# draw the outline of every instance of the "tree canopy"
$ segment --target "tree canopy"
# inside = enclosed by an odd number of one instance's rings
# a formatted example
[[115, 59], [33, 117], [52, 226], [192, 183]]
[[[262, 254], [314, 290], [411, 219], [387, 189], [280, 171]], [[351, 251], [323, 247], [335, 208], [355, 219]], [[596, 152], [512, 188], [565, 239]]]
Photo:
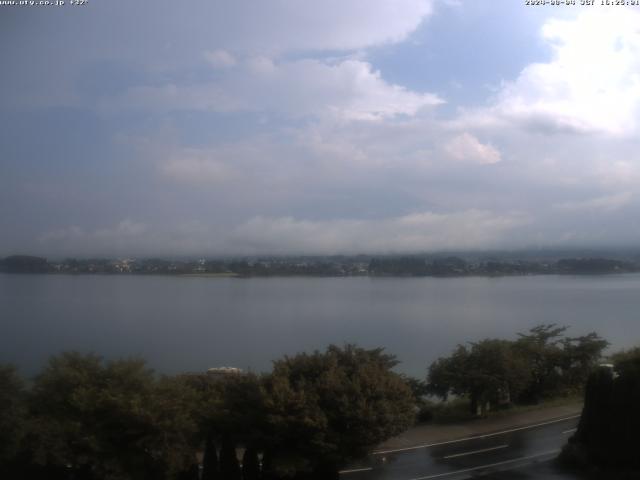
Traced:
[[640, 347], [612, 355], [613, 368], [603, 367], [594, 370], [589, 377], [585, 394], [585, 403], [582, 415], [576, 432], [564, 449], [562, 457], [567, 461], [579, 467], [586, 467], [592, 471], [596, 468], [600, 469], [598, 478], [606, 478], [635, 479], [640, 477], [640, 458], [637, 451], [637, 433], [640, 428], [640, 412], [638, 408], [640, 401]]
[[299, 469], [330, 470], [326, 475], [334, 474], [339, 463], [363, 454], [382, 441], [406, 429], [414, 419], [412, 392], [400, 376], [390, 370], [396, 363], [394, 356], [385, 354], [382, 349], [365, 350], [348, 344], [343, 348], [331, 346], [324, 353], [302, 354], [276, 361], [271, 375], [265, 384], [269, 424], [275, 436], [274, 453], [286, 452], [290, 462], [297, 463]]
[[472, 413], [484, 412], [490, 404], [510, 403], [512, 397], [517, 397], [526, 385], [529, 374], [526, 364], [518, 354], [512, 342], [494, 339], [487, 339], [479, 342], [473, 343], [469, 347], [461, 345], [457, 347], [453, 354], [447, 358], [442, 358], [432, 364], [429, 370], [429, 379], [431, 392], [445, 398], [451, 393], [460, 396], [464, 395], [470, 397], [470, 408]]
[[25, 432], [25, 427], [26, 407], [24, 403], [25, 396], [24, 383], [18, 375], [16, 369], [12, 366], [4, 366], [0, 365], [0, 472], [2, 471], [1, 466], [14, 457], [18, 452], [21, 440]]
[[[330, 346], [326, 351], [281, 358], [274, 363], [273, 372], [259, 376], [245, 373], [215, 377], [205, 374], [168, 376], [158, 376], [140, 359], [104, 360], [97, 355], [68, 352], [52, 357], [28, 390], [12, 367], [0, 367], [0, 473], [9, 478], [48, 478], [98, 480], [149, 480], [198, 478], [196, 452], [204, 453], [204, 477], [209, 478], [258, 478], [260, 471], [259, 453], [264, 453], [262, 473], [273, 478], [311, 475], [331, 479], [344, 461], [363, 454], [383, 440], [403, 430], [412, 423], [414, 399], [411, 390], [401, 376], [391, 371], [397, 361], [381, 349], [366, 350], [348, 344], [345, 348]], [[245, 449], [243, 470], [238, 463], [238, 446]]]
[[88, 470], [98, 479], [145, 478], [152, 472], [156, 478], [169, 478], [192, 463], [194, 440], [197, 428], [193, 412], [196, 399], [195, 392], [178, 379], [166, 378], [157, 379], [141, 359], [122, 360], [106, 363], [98, 356], [70, 352], [52, 358], [49, 364], [35, 380], [30, 399], [31, 420], [30, 435], [31, 453], [36, 464], [46, 467], [70, 468], [77, 471]]
[[[9, 478], [40, 478], [88, 480], [132, 480], [193, 479], [199, 475], [197, 462], [203, 459], [203, 478], [308, 478], [328, 480], [337, 477], [339, 468], [412, 425], [416, 417], [416, 407], [424, 394], [468, 396], [474, 413], [486, 411], [491, 406], [540, 397], [579, 387], [596, 363], [607, 343], [594, 333], [574, 338], [564, 336], [565, 328], [547, 325], [536, 327], [514, 341], [490, 339], [459, 346], [447, 357], [440, 358], [430, 366], [428, 384], [395, 374], [396, 359], [381, 348], [367, 350], [354, 345], [330, 346], [325, 350], [286, 356], [274, 362], [272, 372], [259, 375], [238, 372], [219, 376], [205, 374], [157, 375], [139, 358], [106, 361], [97, 355], [67, 352], [53, 357], [27, 387], [14, 368], [0, 365], [0, 475]], [[635, 371], [638, 363], [630, 352], [616, 359], [621, 371]], [[245, 450], [242, 468], [238, 462], [241, 450]]]
[[489, 405], [517, 402], [537, 402], [544, 398], [579, 391], [584, 385], [589, 374], [597, 363], [608, 343], [595, 333], [573, 338], [564, 336], [567, 327], [548, 324], [534, 327], [514, 341], [493, 339], [487, 339], [467, 345], [458, 345], [450, 356], [440, 358], [430, 365], [428, 377], [428, 388], [431, 393], [445, 399], [450, 394], [469, 397], [471, 413], [483, 413]]

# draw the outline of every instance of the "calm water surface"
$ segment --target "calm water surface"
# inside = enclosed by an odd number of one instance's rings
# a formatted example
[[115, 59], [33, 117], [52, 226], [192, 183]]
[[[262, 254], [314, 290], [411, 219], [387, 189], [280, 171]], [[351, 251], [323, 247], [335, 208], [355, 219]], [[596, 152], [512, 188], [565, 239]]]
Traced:
[[367, 347], [383, 346], [402, 361], [399, 370], [422, 378], [430, 361], [449, 353], [455, 344], [490, 337], [515, 338], [517, 334], [539, 323], [558, 323], [571, 326], [572, 336], [597, 331], [617, 348], [627, 348], [640, 343], [640, 275], [590, 276], [541, 276], [493, 278], [280, 278], [254, 279], [139, 276], [0, 275], [0, 363], [9, 362], [19, 365], [24, 373], [33, 374], [51, 354], [70, 349], [98, 352], [108, 358], [141, 354], [158, 371], [169, 373], [203, 370], [209, 367], [228, 365], [260, 371], [269, 370], [271, 360], [283, 355], [323, 348], [330, 343], [352, 342]]

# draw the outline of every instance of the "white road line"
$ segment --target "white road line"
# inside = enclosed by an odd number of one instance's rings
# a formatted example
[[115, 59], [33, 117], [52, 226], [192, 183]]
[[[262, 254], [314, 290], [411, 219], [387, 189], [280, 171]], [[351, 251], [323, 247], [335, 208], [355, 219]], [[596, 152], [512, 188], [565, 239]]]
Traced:
[[494, 447], [476, 450], [462, 453], [454, 454], [442, 457], [444, 459], [448, 459], [460, 457], [470, 455], [487, 452], [496, 450], [506, 448], [510, 445], [507, 444]]
[[373, 469], [372, 467], [366, 467], [364, 468], [360, 468], [354, 469], [344, 470], [337, 472], [340, 474], [347, 474], [361, 472], [374, 470]]
[[504, 461], [475, 467], [471, 468], [437, 474], [414, 478], [410, 480], [425, 480], [461, 474], [494, 467], [520, 462], [554, 454], [559, 453], [559, 449], [537, 454]]
[[562, 434], [567, 434], [572, 433], [578, 430], [576, 429], [578, 428], [571, 428], [573, 429], [569, 429], [562, 432]]
[[376, 451], [372, 452], [372, 455], [380, 455], [399, 452], [408, 451], [456, 443], [467, 441], [487, 438], [523, 430], [535, 428], [574, 419], [581, 417], [579, 415], [572, 416], [554, 420], [532, 425], [514, 428], [498, 432], [481, 435], [479, 435], [453, 440], [428, 444], [424, 444], [410, 447]]

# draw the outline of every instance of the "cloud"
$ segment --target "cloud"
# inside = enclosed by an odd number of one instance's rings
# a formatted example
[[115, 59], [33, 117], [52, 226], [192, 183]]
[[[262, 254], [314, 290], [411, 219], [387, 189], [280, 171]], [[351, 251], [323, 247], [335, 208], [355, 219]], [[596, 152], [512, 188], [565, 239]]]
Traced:
[[[311, 3], [285, 0], [228, 2], [195, 0], [189, 9], [167, 0], [158, 0], [152, 9], [138, 3], [119, 8], [101, 1], [85, 12], [49, 11], [46, 19], [22, 9], [17, 16], [35, 15], [27, 33], [4, 54], [8, 70], [0, 79], [0, 90], [13, 107], [26, 98], [35, 107], [77, 107], [10, 110], [2, 131], [8, 174], [0, 178], [1, 246], [5, 251], [22, 248], [42, 231], [50, 230], [36, 246], [75, 254], [111, 252], [165, 253], [397, 251], [522, 245], [532, 239], [544, 246], [561, 240], [569, 228], [572, 241], [637, 241], [640, 236], [631, 226], [640, 176], [638, 122], [640, 58], [639, 15], [634, 9], [569, 9], [570, 20], [546, 20], [541, 39], [552, 55], [544, 62], [523, 61], [523, 55], [540, 55], [533, 47], [507, 53], [488, 41], [487, 56], [505, 56], [495, 64], [531, 63], [498, 88], [484, 108], [468, 107], [451, 123], [440, 91], [451, 91], [453, 105], [473, 97], [476, 62], [465, 62], [464, 72], [447, 60], [452, 41], [424, 31], [410, 37], [430, 15], [432, 2], [425, 0], [363, 0]], [[437, 31], [478, 16], [461, 1], [453, 15], [437, 15]], [[452, 78], [446, 68], [423, 79], [428, 65], [450, 65], [469, 92], [446, 86]], [[66, 137], [56, 125], [66, 125], [79, 134]], [[91, 225], [132, 218], [100, 229]], [[58, 230], [58, 225], [83, 225]]]
[[492, 126], [514, 122], [526, 128], [545, 133], [565, 132], [576, 133], [594, 133], [612, 136], [628, 136], [637, 132], [640, 103], [640, 13], [631, 8], [587, 9], [572, 20], [549, 19], [542, 28], [542, 39], [552, 47], [553, 55], [550, 62], [531, 64], [524, 68], [515, 81], [504, 83], [491, 107], [466, 111], [461, 120], [467, 125]]
[[217, 49], [213, 51], [208, 51], [204, 53], [204, 57], [210, 65], [216, 68], [229, 68], [235, 66], [237, 62], [236, 58], [224, 49]]
[[85, 238], [89, 237], [97, 239], [103, 239], [107, 240], [129, 238], [139, 236], [147, 231], [148, 226], [144, 224], [135, 222], [126, 218], [113, 227], [107, 228], [102, 228], [89, 232], [78, 226], [74, 226], [50, 232], [42, 236], [42, 241], [46, 242], [50, 240], [65, 240], [71, 238]]
[[256, 217], [236, 229], [233, 234], [236, 242], [248, 251], [282, 253], [292, 252], [311, 253], [383, 253], [463, 248], [477, 249], [500, 244], [505, 233], [528, 222], [523, 216], [516, 214], [497, 215], [491, 212], [478, 210], [469, 210], [446, 214], [424, 212], [377, 220], [331, 220], [321, 221], [299, 220], [290, 217], [272, 218]]
[[194, 158], [182, 158], [182, 159], [170, 161], [161, 167], [161, 171], [167, 176], [177, 180], [198, 183], [204, 183], [208, 184], [222, 182], [229, 179], [232, 173], [226, 165], [218, 161]]
[[215, 184], [231, 180], [238, 174], [234, 169], [231, 162], [218, 152], [207, 149], [185, 148], [174, 154], [168, 160], [160, 162], [159, 167], [160, 172], [167, 177], [181, 182], [211, 184]]
[[136, 108], [150, 111], [165, 110], [207, 110], [221, 112], [244, 111], [250, 112], [273, 111], [299, 117], [310, 115], [325, 116], [345, 120], [376, 120], [402, 115], [414, 115], [424, 108], [442, 104], [443, 100], [434, 94], [413, 92], [401, 86], [387, 83], [369, 63], [358, 60], [345, 60], [334, 63], [309, 59], [277, 63], [267, 57], [252, 57], [245, 60], [242, 67], [227, 71], [220, 79], [214, 82], [178, 85], [174, 83], [157, 86], [134, 87], [119, 98], [104, 101], [103, 108], [107, 110]]
[[127, 253], [131, 247], [139, 243], [142, 238], [149, 234], [150, 228], [146, 224], [135, 222], [129, 219], [124, 219], [114, 226], [101, 228], [93, 230], [87, 230], [78, 226], [72, 226], [47, 232], [40, 237], [39, 242], [41, 248], [71, 255], [100, 254], [115, 252]]
[[489, 144], [483, 144], [475, 137], [468, 133], [464, 133], [455, 137], [446, 144], [444, 148], [446, 153], [455, 160], [466, 161], [483, 165], [488, 165], [497, 163], [501, 161], [501, 156], [499, 151]]
[[[326, 0], [320, 3], [294, 2], [283, 0], [252, 2], [246, 0], [233, 2], [213, 2], [215, 6], [204, 6], [201, 11], [210, 28], [210, 37], [218, 43], [242, 51], [262, 51], [269, 54], [295, 50], [355, 50], [388, 43], [395, 43], [405, 40], [433, 10], [431, 0], [395, 0], [391, 2], [384, 0]], [[203, 25], [204, 21], [195, 21], [198, 28]]]
[[47, 251], [59, 254], [129, 254], [142, 253], [146, 255], [176, 253], [200, 255], [205, 254], [314, 254], [420, 252], [438, 249], [481, 249], [502, 244], [505, 234], [529, 221], [526, 217], [519, 213], [498, 214], [479, 209], [448, 213], [423, 212], [374, 220], [348, 219], [320, 220], [307, 220], [290, 217], [255, 217], [234, 226], [209, 227], [199, 222], [190, 222], [153, 228], [127, 220], [114, 227], [88, 231], [76, 226], [44, 234], [39, 241]]
[[[113, 90], [110, 80], [126, 69], [130, 69], [129, 85], [117, 85], [120, 91], [127, 87], [156, 86], [164, 82], [168, 94], [172, 86], [182, 86], [193, 81], [202, 72], [203, 62], [218, 70], [230, 69], [240, 57], [286, 58], [358, 53], [377, 46], [397, 43], [406, 40], [432, 12], [432, 0], [328, 0], [321, 2], [299, 2], [287, 0], [250, 1], [192, 0], [187, 8], [172, 0], [129, 2], [114, 0], [109, 2], [97, 2], [88, 12], [58, 10], [45, 17], [33, 11], [16, 11], [13, 23], [30, 28], [4, 57], [4, 63], [12, 65], [0, 78], [0, 91], [9, 92], [2, 100], [17, 108], [94, 105], [95, 96], [85, 96], [78, 85], [86, 74], [93, 89]], [[47, 88], [43, 90], [36, 79], [46, 79]], [[61, 55], [56, 45], [65, 45], [65, 54]], [[25, 57], [35, 61], [24, 62]]]
[[562, 210], [572, 212], [582, 211], [611, 212], [616, 211], [630, 204], [633, 198], [632, 192], [621, 192], [619, 193], [602, 196], [580, 201], [563, 202], [555, 206], [558, 210]]

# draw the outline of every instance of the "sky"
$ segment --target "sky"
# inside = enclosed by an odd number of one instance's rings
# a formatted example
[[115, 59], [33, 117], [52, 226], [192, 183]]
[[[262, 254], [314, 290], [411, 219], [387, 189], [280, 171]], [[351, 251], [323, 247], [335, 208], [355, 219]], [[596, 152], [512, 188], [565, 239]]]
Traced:
[[514, 0], [327, 0], [320, 2], [285, 0], [232, 0], [153, 1], [91, 0], [85, 5], [0, 7], [0, 255], [25, 253], [49, 256], [218, 255], [391, 253], [495, 249], [636, 246], [640, 239], [640, 6], [529, 6]]

